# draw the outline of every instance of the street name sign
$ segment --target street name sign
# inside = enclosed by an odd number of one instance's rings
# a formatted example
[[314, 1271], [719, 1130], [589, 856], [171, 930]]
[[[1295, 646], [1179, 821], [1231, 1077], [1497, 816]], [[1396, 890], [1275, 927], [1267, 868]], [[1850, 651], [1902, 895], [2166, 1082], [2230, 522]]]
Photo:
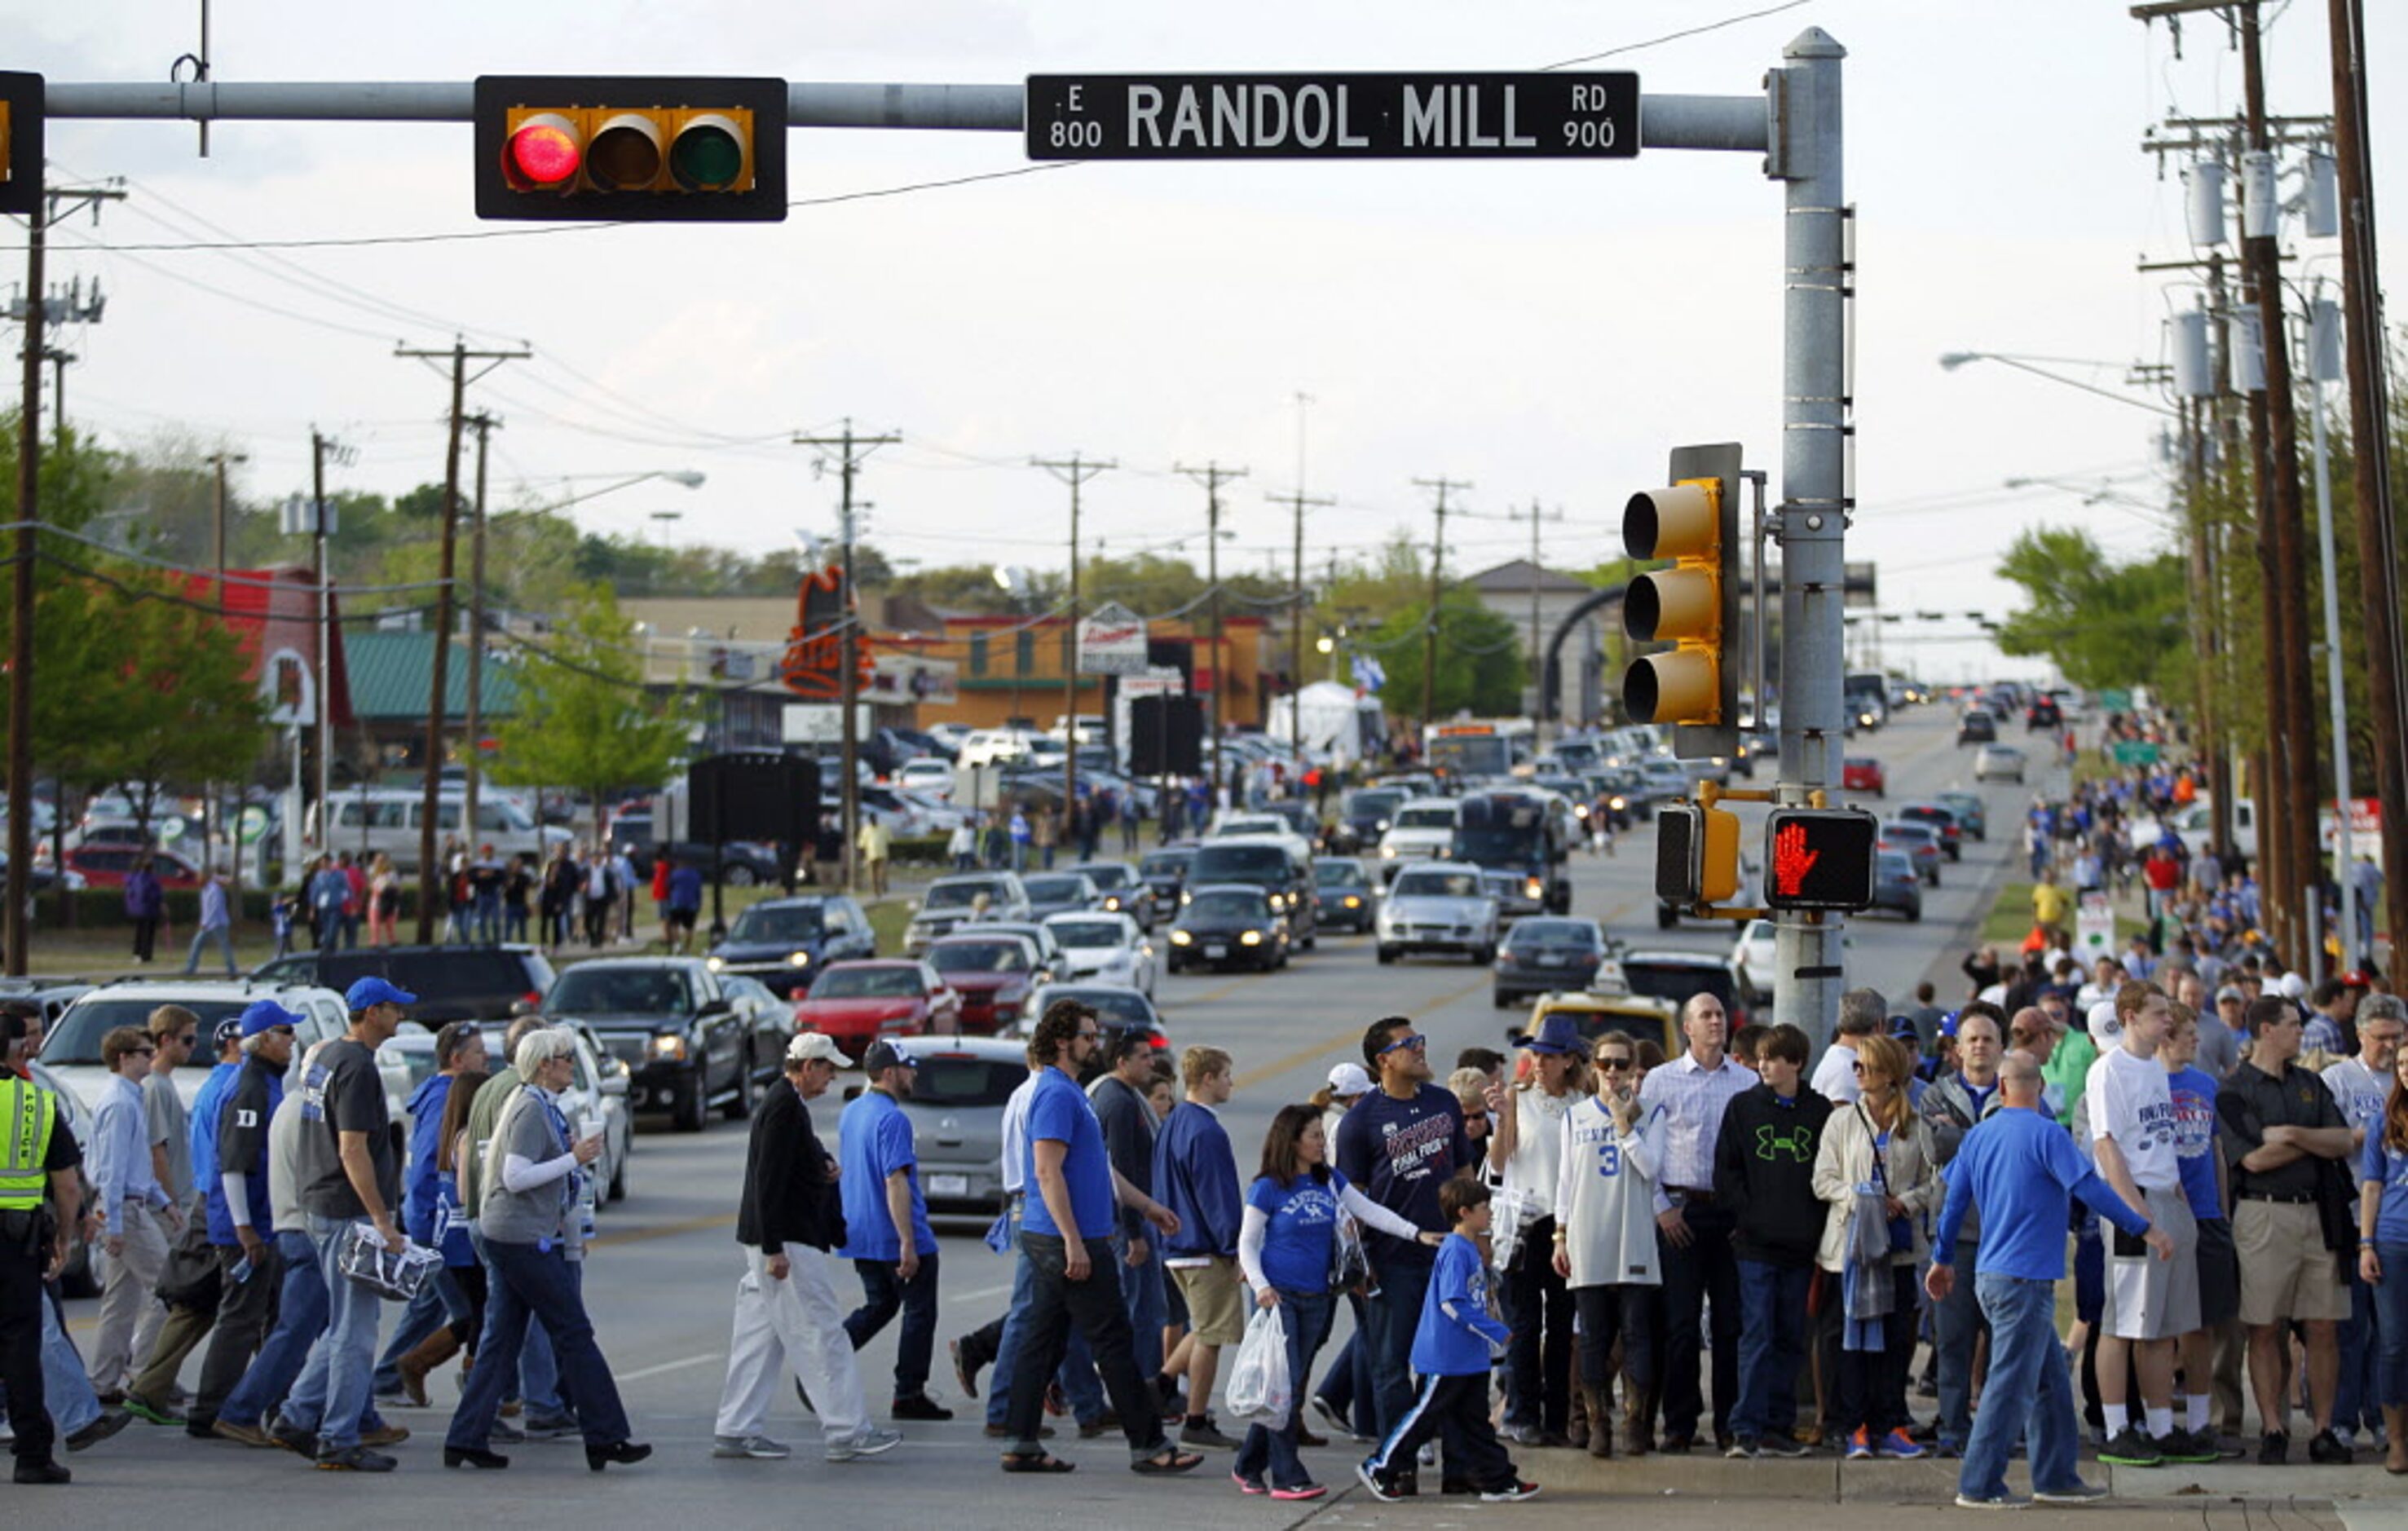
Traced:
[[1630, 158], [1640, 151], [1640, 78], [1633, 72], [1552, 73], [1402, 73], [1030, 76], [1025, 88], [1026, 153], [1031, 160], [1168, 159]]

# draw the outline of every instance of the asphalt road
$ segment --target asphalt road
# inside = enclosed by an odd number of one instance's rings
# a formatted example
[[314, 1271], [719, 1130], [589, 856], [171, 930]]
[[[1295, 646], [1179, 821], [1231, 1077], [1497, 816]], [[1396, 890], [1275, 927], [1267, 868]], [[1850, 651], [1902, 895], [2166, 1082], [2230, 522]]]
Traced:
[[[660, 1454], [638, 1469], [589, 1475], [574, 1444], [520, 1446], [508, 1474], [447, 1473], [439, 1467], [439, 1435], [456, 1389], [438, 1376], [436, 1409], [397, 1415], [421, 1435], [398, 1449], [402, 1471], [380, 1481], [315, 1473], [295, 1459], [136, 1424], [110, 1442], [74, 1458], [76, 1511], [93, 1524], [256, 1523], [273, 1492], [274, 1514], [430, 1523], [451, 1510], [490, 1523], [594, 1525], [705, 1516], [721, 1523], [801, 1519], [805, 1509], [857, 1524], [897, 1524], [941, 1505], [963, 1524], [1015, 1524], [1137, 1514], [1162, 1524], [1292, 1525], [1315, 1510], [1239, 1496], [1215, 1461], [1193, 1482], [1156, 1484], [1126, 1475], [1118, 1440], [1057, 1443], [1082, 1470], [1043, 1483], [998, 1477], [973, 1403], [953, 1424], [910, 1426], [908, 1445], [882, 1459], [837, 1467], [818, 1460], [816, 1427], [789, 1398], [773, 1416], [771, 1433], [799, 1448], [788, 1464], [717, 1463], [707, 1456], [728, 1340], [729, 1304], [740, 1260], [732, 1231], [745, 1141], [743, 1126], [717, 1122], [695, 1137], [640, 1123], [627, 1202], [608, 1209], [587, 1279], [587, 1297], [637, 1430]], [[1514, 1013], [1492, 1008], [1486, 970], [1427, 959], [1378, 966], [1367, 937], [1334, 937], [1276, 975], [1164, 977], [1160, 998], [1175, 1043], [1221, 1046], [1235, 1056], [1239, 1093], [1224, 1115], [1247, 1171], [1273, 1110], [1315, 1090], [1337, 1061], [1358, 1060], [1362, 1028], [1380, 1014], [1407, 1013], [1428, 1034], [1440, 1074], [1463, 1046], [1500, 1044]], [[2014, 851], [2017, 808], [2031, 791], [1999, 783], [1985, 791], [1999, 832], [1945, 871], [1919, 925], [1884, 917], [1852, 924], [1847, 958], [1852, 978], [1902, 997], [1927, 973], [1950, 976]], [[1575, 910], [1644, 943], [1727, 951], [1731, 933], [1698, 923], [1659, 934], [1652, 918], [1652, 837], [1643, 827], [1612, 857], [1575, 857]], [[940, 1343], [1001, 1311], [1012, 1267], [984, 1248], [975, 1223], [944, 1224], [937, 1395], [959, 1405]], [[1966, 782], [1972, 751], [1956, 750], [1945, 708], [1920, 708], [1853, 746], [1889, 764], [1892, 800]], [[861, 1358], [873, 1412], [883, 1412], [895, 1352], [891, 1328]], [[1351, 1456], [1340, 1446], [1319, 1454], [1317, 1471], [1335, 1488], [1351, 1485]], [[835, 1091], [814, 1114], [824, 1135], [834, 1140]], [[75, 1328], [88, 1333], [95, 1304], [70, 1304]], [[1354, 1491], [1344, 1506], [1352, 1519], [1379, 1509]], [[1525, 1467], [1544, 1481], [1551, 1453], [1531, 1453]]]

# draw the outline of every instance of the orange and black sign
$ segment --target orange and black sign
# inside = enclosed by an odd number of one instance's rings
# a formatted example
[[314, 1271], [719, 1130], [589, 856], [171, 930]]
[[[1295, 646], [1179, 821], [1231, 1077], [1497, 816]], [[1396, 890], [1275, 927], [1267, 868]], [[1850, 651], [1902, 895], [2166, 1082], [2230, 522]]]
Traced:
[[[781, 660], [781, 676], [787, 690], [806, 701], [836, 703], [842, 701], [843, 635], [850, 609], [840, 566], [831, 565], [806, 577], [799, 586], [797, 620]], [[856, 690], [867, 687], [870, 667], [868, 644], [855, 637]]]

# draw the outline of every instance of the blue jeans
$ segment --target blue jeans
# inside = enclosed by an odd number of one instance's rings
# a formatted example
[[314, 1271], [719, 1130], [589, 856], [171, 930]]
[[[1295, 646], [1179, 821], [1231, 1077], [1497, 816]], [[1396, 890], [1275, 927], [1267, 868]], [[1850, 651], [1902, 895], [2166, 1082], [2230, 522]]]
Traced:
[[1812, 1265], [1791, 1267], [1742, 1259], [1737, 1261], [1742, 1317], [1739, 1391], [1730, 1409], [1730, 1433], [1741, 1441], [1756, 1441], [1768, 1435], [1786, 1435], [1796, 1424], [1795, 1381], [1804, 1354], [1807, 1296], [1813, 1275]]
[[2076, 1408], [2054, 1323], [2055, 1283], [1983, 1272], [1972, 1277], [1981, 1310], [1992, 1328], [1992, 1353], [1984, 1395], [1992, 1404], [1977, 1413], [1959, 1473], [1959, 1493], [1976, 1499], [2006, 1495], [2005, 1468], [2017, 1435], [2026, 1439], [2034, 1489], [2043, 1492], [2071, 1488], [2079, 1482], [2076, 1459]]
[[922, 1253], [913, 1278], [907, 1282], [898, 1274], [896, 1261], [857, 1259], [853, 1262], [861, 1281], [865, 1302], [843, 1321], [847, 1337], [857, 1352], [900, 1312], [902, 1319], [895, 1372], [894, 1397], [898, 1401], [924, 1396], [931, 1361], [937, 1316], [939, 1260], [936, 1252]]
[[1368, 1300], [1361, 1343], [1369, 1352], [1377, 1435], [1383, 1440], [1392, 1436], [1413, 1408], [1415, 1395], [1410, 1356], [1432, 1270], [1431, 1265], [1391, 1260], [1377, 1270], [1381, 1294]]
[[478, 893], [474, 895], [471, 917], [472, 938], [479, 942], [491, 944], [499, 938], [501, 924], [501, 904], [498, 891]]
[[538, 1320], [553, 1338], [567, 1395], [575, 1403], [583, 1438], [589, 1446], [610, 1446], [630, 1438], [630, 1426], [583, 1305], [579, 1274], [561, 1248], [488, 1239], [484, 1246], [490, 1275], [486, 1323], [479, 1346], [480, 1364], [470, 1369], [468, 1385], [445, 1437], [447, 1447], [485, 1450], [506, 1390], [505, 1366], [489, 1363], [514, 1355], [528, 1336], [531, 1319]]
[[309, 1235], [328, 1297], [328, 1326], [322, 1342], [311, 1350], [282, 1409], [288, 1423], [318, 1435], [322, 1455], [357, 1447], [363, 1420], [371, 1404], [380, 1297], [345, 1277], [338, 1266], [339, 1250], [351, 1221], [308, 1215]]
[[2408, 1244], [2382, 1241], [2377, 1250], [2385, 1279], [2372, 1288], [2380, 1357], [2377, 1397], [2382, 1407], [2408, 1406]]
[[[1934, 1348], [1937, 1358], [1938, 1431], [1940, 1438], [1961, 1448], [1970, 1434], [1972, 1364], [1978, 1337], [1985, 1324], [1974, 1286], [1960, 1280], [1933, 1311]], [[1956, 1247], [1956, 1271], [1973, 1270], [1978, 1241], [1960, 1238]]]
[[439, 1329], [466, 1318], [470, 1308], [448, 1270], [438, 1270], [407, 1304], [374, 1373], [374, 1389], [379, 1395], [395, 1395], [400, 1389], [399, 1361]]
[[236, 976], [239, 971], [231, 937], [230, 927], [226, 925], [202, 927], [195, 932], [190, 947], [185, 973], [196, 973], [204, 952], [212, 941], [217, 945], [224, 958], [229, 976]]
[[1115, 1238], [1115, 1246], [1121, 1256], [1118, 1271], [1124, 1298], [1128, 1307], [1133, 1332], [1132, 1355], [1141, 1376], [1152, 1378], [1160, 1372], [1163, 1359], [1161, 1341], [1166, 1311], [1165, 1277], [1161, 1247], [1149, 1231], [1148, 1238], [1149, 1257], [1141, 1266], [1130, 1266], [1125, 1262], [1125, 1240]]
[[306, 1234], [284, 1230], [276, 1234], [276, 1246], [283, 1260], [283, 1280], [280, 1290], [277, 1320], [257, 1354], [219, 1409], [219, 1420], [255, 1426], [290, 1393], [314, 1345], [326, 1329], [329, 1310], [327, 1289], [313, 1245]]
[[45, 1407], [60, 1438], [69, 1437], [95, 1421], [102, 1412], [84, 1364], [63, 1327], [55, 1302], [46, 1291], [41, 1296], [41, 1362]]
[[[999, 1428], [1006, 1424], [1015, 1361], [1021, 1341], [1022, 1315], [1026, 1312], [1032, 1296], [1034, 1272], [1025, 1251], [1021, 1246], [1021, 1205], [1014, 1202], [1009, 1212], [1009, 1231], [1015, 1252], [1015, 1270], [1008, 1312], [997, 1344], [996, 1354], [989, 1375], [986, 1423]], [[1084, 1425], [1101, 1418], [1105, 1410], [1104, 1394], [1082, 1333], [1075, 1324], [1068, 1328], [1063, 1360], [1056, 1377], [1069, 1401], [1076, 1419]]]
[[2379, 1371], [2381, 1350], [2377, 1341], [2372, 1288], [2354, 1275], [2350, 1282], [2351, 1309], [2349, 1318], [2338, 1326], [2339, 1370], [2332, 1420], [2337, 1428], [2346, 1430], [2372, 1429], [2379, 1424]]
[[1312, 1475], [1297, 1457], [1297, 1431], [1311, 1366], [1329, 1331], [1334, 1310], [1334, 1299], [1328, 1292], [1304, 1293], [1281, 1290], [1279, 1309], [1283, 1319], [1291, 1392], [1290, 1410], [1286, 1421], [1275, 1430], [1259, 1424], [1250, 1424], [1234, 1466], [1240, 1479], [1267, 1481], [1271, 1487], [1293, 1488], [1312, 1481]]

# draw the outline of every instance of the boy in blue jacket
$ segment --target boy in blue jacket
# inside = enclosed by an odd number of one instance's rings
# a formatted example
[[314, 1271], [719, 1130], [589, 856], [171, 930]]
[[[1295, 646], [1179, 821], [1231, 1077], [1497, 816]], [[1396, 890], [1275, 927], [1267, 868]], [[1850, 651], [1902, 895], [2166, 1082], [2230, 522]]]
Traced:
[[1488, 1378], [1495, 1358], [1512, 1336], [1488, 1309], [1488, 1272], [1477, 1240], [1491, 1229], [1490, 1189], [1477, 1179], [1456, 1176], [1440, 1186], [1440, 1206], [1453, 1230], [1439, 1250], [1413, 1341], [1411, 1362], [1422, 1381], [1412, 1409], [1375, 1453], [1358, 1466], [1357, 1475], [1375, 1498], [1395, 1503], [1412, 1492], [1401, 1480], [1426, 1442], [1443, 1434], [1447, 1442], [1446, 1476], [1478, 1484], [1482, 1500], [1498, 1504], [1529, 1499], [1540, 1491], [1537, 1484], [1521, 1480], [1488, 1418]]

